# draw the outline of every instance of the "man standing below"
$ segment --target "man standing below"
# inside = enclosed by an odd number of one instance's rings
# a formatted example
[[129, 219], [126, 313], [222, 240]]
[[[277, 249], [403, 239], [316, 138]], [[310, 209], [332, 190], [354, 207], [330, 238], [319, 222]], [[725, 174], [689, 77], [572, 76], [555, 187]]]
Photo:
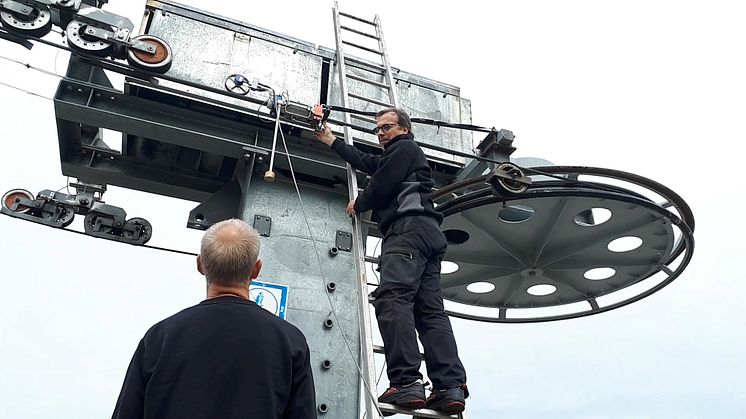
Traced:
[[260, 241], [258, 233], [243, 221], [233, 219], [217, 223], [207, 230], [201, 242], [200, 254], [197, 258], [197, 270], [206, 277], [207, 299], [152, 326], [140, 342], [129, 366], [113, 415], [113, 419], [146, 418], [235, 418], [316, 419], [315, 394], [308, 347], [305, 337], [298, 329], [249, 300], [249, 284], [260, 272], [263, 262], [259, 259]]
[[[400, 109], [388, 108], [377, 113], [375, 132], [384, 151], [380, 156], [361, 152], [333, 135], [329, 127], [315, 134], [315, 138], [329, 146], [356, 169], [372, 175], [369, 184], [356, 199], [348, 204], [347, 213], [352, 216], [372, 209], [378, 220], [378, 227], [383, 236], [380, 285], [373, 294], [376, 299], [373, 303], [384, 344], [390, 388], [377, 400], [411, 409], [427, 407], [451, 414], [463, 412], [468, 394], [465, 371], [459, 357], [449, 318], [445, 313], [440, 285], [440, 265], [448, 244], [439, 226], [444, 216], [435, 209], [432, 199], [433, 182], [430, 168], [422, 149], [414, 142], [409, 115]], [[416, 331], [423, 345], [428, 376], [433, 382], [433, 391], [426, 401], [420, 367], [421, 363]]]

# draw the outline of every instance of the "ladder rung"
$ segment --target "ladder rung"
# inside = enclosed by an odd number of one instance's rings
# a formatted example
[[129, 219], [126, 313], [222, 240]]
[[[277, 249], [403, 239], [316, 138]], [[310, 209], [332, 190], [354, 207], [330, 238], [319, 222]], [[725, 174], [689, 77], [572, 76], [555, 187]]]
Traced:
[[345, 54], [344, 57], [345, 63], [350, 62], [352, 66], [366, 70], [371, 71], [372, 68], [379, 71], [384, 75], [387, 69], [383, 65], [369, 62], [361, 60], [355, 57]]
[[393, 106], [390, 102], [386, 102], [370, 98], [368, 98], [364, 96], [352, 93], [348, 93], [348, 96], [354, 98], [372, 103], [377, 104], [384, 107], [389, 107]]
[[377, 223], [373, 221], [369, 220], [360, 219], [361, 224], [371, 227], [376, 227], [377, 229]]
[[380, 262], [380, 258], [378, 258], [370, 256], [365, 256], [365, 261], [367, 262], [374, 263], [376, 264]]
[[346, 76], [348, 78], [360, 81], [364, 83], [388, 89], [390, 85], [380, 82], [361, 76], [351, 73], [347, 73]]
[[459, 419], [461, 415], [450, 415], [429, 409], [423, 409], [407, 410], [392, 404], [382, 403], [377, 403], [382, 412], [387, 413], [395, 413], [407, 415], [419, 418], [436, 419]]
[[[373, 344], [373, 349], [374, 353], [383, 354], [385, 353], [385, 350], [383, 346]], [[425, 360], [424, 355], [423, 353], [419, 353], [421, 360]]]
[[379, 40], [379, 37], [356, 29], [342, 25], [340, 25], [340, 28], [351, 32], [377, 40]]
[[346, 41], [342, 41], [343, 44], [347, 45], [363, 50], [379, 55], [384, 55], [379, 50], [360, 45], [352, 42]]
[[350, 117], [353, 118], [367, 122], [375, 124], [376, 122], [377, 121], [373, 118], [367, 116], [361, 115], [351, 114]]
[[338, 15], [342, 16], [355, 20], [372, 25], [372, 26], [376, 26], [376, 23], [348, 14], [340, 11]]

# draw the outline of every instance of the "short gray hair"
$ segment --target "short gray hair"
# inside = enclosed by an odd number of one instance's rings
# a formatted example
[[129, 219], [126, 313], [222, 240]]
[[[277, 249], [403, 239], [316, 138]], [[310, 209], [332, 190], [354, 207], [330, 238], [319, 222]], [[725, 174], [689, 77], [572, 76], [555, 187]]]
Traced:
[[256, 230], [243, 221], [236, 219], [230, 219], [213, 224], [205, 233], [201, 241], [200, 257], [202, 262], [203, 272], [208, 282], [213, 282], [223, 284], [230, 284], [244, 281], [250, 278], [251, 273], [258, 259], [260, 248], [260, 237]]

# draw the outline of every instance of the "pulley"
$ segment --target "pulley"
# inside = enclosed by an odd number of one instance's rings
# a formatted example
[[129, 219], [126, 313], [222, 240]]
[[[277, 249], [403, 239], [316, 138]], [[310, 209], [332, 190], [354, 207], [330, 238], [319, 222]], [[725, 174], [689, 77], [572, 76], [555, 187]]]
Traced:
[[532, 182], [531, 178], [525, 175], [521, 168], [512, 163], [505, 162], [498, 165], [487, 175], [487, 182], [489, 182], [495, 195], [499, 196], [520, 194], [526, 191]]

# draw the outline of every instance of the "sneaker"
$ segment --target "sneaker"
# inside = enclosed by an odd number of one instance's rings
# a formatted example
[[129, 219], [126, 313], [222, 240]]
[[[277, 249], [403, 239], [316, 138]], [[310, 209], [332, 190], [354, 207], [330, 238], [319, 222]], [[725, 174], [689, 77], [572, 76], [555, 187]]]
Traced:
[[386, 403], [395, 405], [407, 409], [417, 409], [424, 408], [426, 404], [424, 387], [421, 380], [416, 380], [415, 382], [405, 385], [397, 385], [389, 387], [377, 400], [381, 403]]
[[465, 410], [465, 399], [470, 396], [466, 384], [464, 384], [458, 387], [442, 390], [433, 389], [426, 401], [426, 407], [433, 410], [441, 411], [449, 415], [461, 413]]

